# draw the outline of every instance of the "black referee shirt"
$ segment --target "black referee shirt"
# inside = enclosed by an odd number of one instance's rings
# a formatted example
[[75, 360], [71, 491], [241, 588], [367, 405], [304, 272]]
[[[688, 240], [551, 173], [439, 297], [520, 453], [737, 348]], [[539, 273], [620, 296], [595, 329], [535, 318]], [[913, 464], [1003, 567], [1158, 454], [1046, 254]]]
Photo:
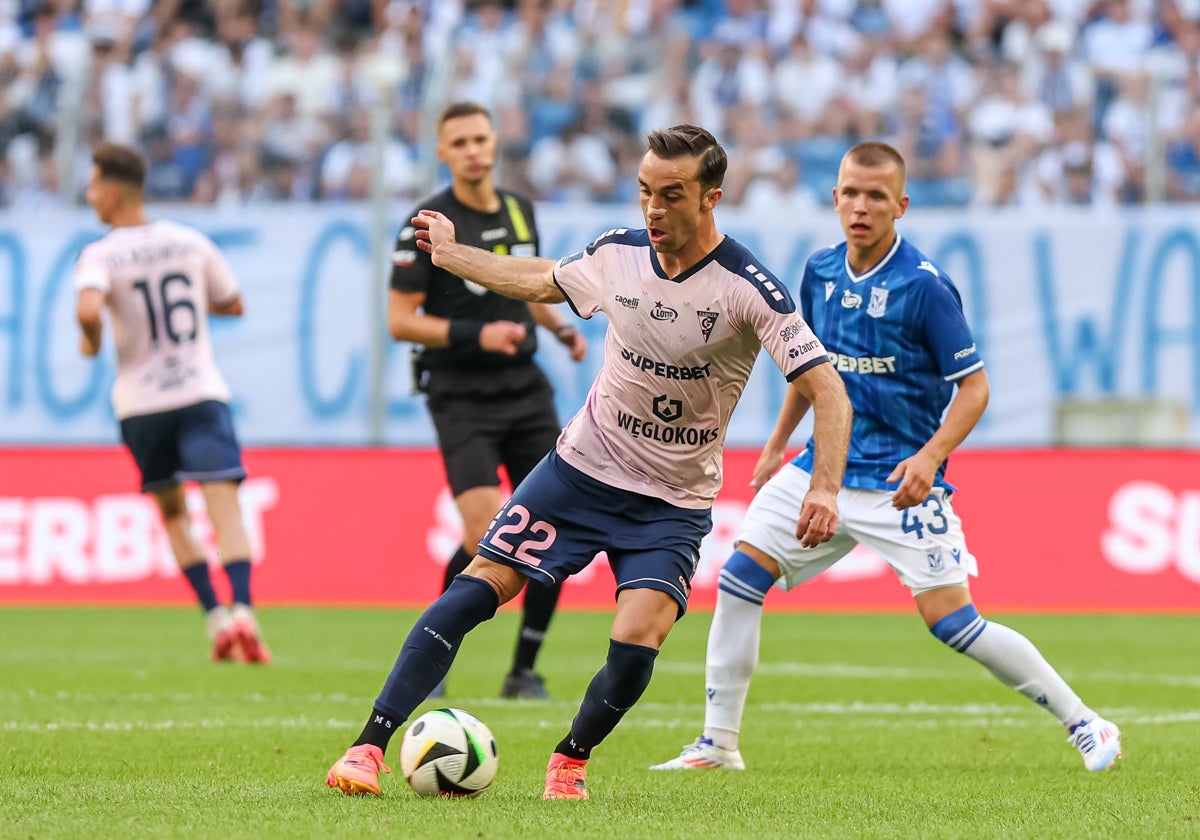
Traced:
[[[502, 296], [433, 265], [430, 256], [415, 245], [415, 228], [410, 224], [403, 227], [396, 240], [390, 286], [400, 292], [420, 292], [426, 295], [423, 309], [426, 314], [456, 320], [487, 322], [506, 320], [524, 324], [529, 333], [514, 356], [485, 351], [478, 344], [440, 348], [423, 348], [420, 353], [420, 365], [432, 373], [453, 371], [468, 374], [484, 369], [494, 374], [504, 369], [528, 367], [537, 348], [536, 325], [527, 303]], [[500, 189], [501, 208], [495, 212], [481, 212], [463, 205], [448, 188], [423, 202], [418, 208], [440, 211], [455, 224], [457, 242], [503, 254], [537, 256], [538, 238], [531, 201]]]

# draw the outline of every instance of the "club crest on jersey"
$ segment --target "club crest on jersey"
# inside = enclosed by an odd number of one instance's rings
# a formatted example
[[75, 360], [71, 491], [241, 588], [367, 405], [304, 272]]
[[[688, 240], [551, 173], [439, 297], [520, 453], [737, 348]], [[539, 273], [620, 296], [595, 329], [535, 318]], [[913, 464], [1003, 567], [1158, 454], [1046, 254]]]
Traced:
[[940, 547], [927, 551], [927, 558], [930, 572], [935, 573], [940, 573], [944, 571], [945, 566], [942, 554], [942, 549]]
[[660, 302], [656, 301], [655, 305], [650, 314], [652, 318], [659, 321], [674, 322], [678, 316], [678, 312], [670, 307], [665, 306]]
[[835, 290], [836, 284], [834, 281], [826, 281], [825, 286], [825, 300], [828, 301], [830, 300]]
[[709, 339], [716, 322], [719, 317], [719, 313], [715, 312], [701, 310], [697, 310], [696, 314], [699, 321], [700, 328], [706, 343]]
[[880, 318], [885, 314], [889, 293], [889, 289], [874, 287], [871, 290], [871, 296], [867, 311], [868, 315], [875, 318]]
[[841, 301], [841, 307], [849, 309], [856, 309], [861, 307], [863, 298], [849, 289], [845, 289]]

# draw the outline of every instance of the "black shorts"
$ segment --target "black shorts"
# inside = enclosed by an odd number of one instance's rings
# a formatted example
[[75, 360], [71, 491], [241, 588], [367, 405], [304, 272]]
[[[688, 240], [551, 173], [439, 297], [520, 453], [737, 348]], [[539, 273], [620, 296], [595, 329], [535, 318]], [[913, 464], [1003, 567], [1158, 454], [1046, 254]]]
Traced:
[[121, 436], [141, 473], [141, 489], [145, 492], [164, 490], [188, 480], [204, 483], [224, 480], [241, 481], [246, 475], [228, 404], [211, 400], [168, 411], [130, 417], [120, 421]]
[[553, 390], [542, 372], [534, 367], [531, 374], [523, 379], [521, 388], [502, 392], [488, 392], [465, 385], [452, 389], [432, 389], [428, 395], [428, 408], [434, 425], [450, 488], [454, 497], [476, 487], [499, 487], [499, 466], [504, 466], [514, 488], [554, 446], [561, 430], [553, 400]]

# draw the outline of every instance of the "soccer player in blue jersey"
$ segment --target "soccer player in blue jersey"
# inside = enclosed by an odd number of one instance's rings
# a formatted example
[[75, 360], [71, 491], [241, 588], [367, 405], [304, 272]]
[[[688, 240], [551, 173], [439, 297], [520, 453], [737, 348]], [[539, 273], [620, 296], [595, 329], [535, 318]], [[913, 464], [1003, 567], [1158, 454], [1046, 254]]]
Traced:
[[581, 410], [569, 421], [556, 446], [517, 487], [480, 542], [475, 559], [413, 626], [358, 739], [327, 773], [326, 783], [348, 794], [380, 793], [379, 776], [387, 743], [448, 670], [466, 634], [521, 591], [529, 579], [557, 583], [587, 567], [599, 552], [606, 551], [617, 586], [616, 607], [606, 661], [589, 685], [568, 733], [554, 749], [546, 770], [543, 799], [587, 799], [586, 766], [592, 753], [648, 687], [659, 648], [686, 607], [702, 539], [712, 527], [711, 506], [721, 482], [721, 456], [729, 418], [762, 348], [814, 412], [814, 452], [811, 487], [790, 512], [794, 538], [812, 547], [832, 537], [837, 525], [836, 503], [850, 434], [850, 406], [842, 382], [784, 286], [746, 248], [718, 231], [714, 217], [728, 158], [711, 133], [693, 125], [651, 133], [637, 176], [645, 229], [613, 229], [582, 250], [558, 261], [500, 254], [456, 242], [454, 226], [444, 214], [423, 209], [414, 220], [417, 242], [437, 266], [510, 297], [547, 303], [566, 301], [584, 319], [602, 311], [608, 319], [603, 364]]
[[801, 395], [790, 391], [754, 472], [753, 483], [758, 489], [733, 552], [720, 573], [718, 599], [709, 634], [706, 667], [706, 709], [703, 735], [675, 758], [651, 769], [745, 769], [737, 743], [751, 675], [757, 663], [764, 596], [773, 585], [788, 590], [816, 576], [862, 543], [879, 552], [913, 594], [915, 604], [930, 631], [947, 646], [978, 661], [998, 679], [1050, 712], [1066, 727], [1088, 770], [1109, 769], [1121, 754], [1119, 729], [1088, 707], [1024, 636], [979, 614], [970, 597], [968, 576], [977, 574], [945, 476], [947, 456], [965, 439], [986, 408], [989, 388], [981, 357], [964, 316], [958, 292], [947, 275], [897, 233], [895, 223], [908, 208], [903, 157], [885, 143], [867, 142], [853, 147], [842, 159], [833, 198], [846, 241], [817, 252], [808, 260], [799, 290], [802, 314], [824, 344], [844, 381], [854, 410], [852, 438], [838, 505], [840, 521], [835, 538], [813, 547], [794, 539], [796, 502], [808, 492], [813, 444], [780, 470], [788, 440], [809, 407]]

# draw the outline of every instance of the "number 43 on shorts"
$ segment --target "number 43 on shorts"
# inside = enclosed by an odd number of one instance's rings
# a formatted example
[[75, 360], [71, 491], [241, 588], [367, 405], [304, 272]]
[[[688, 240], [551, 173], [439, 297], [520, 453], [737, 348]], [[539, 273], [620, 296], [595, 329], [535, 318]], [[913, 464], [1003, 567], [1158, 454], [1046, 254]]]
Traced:
[[926, 530], [933, 535], [942, 535], [948, 531], [949, 524], [943, 510], [943, 502], [937, 494], [930, 494], [920, 505], [909, 508], [903, 510], [901, 526], [904, 533], [915, 533], [918, 540], [924, 538]]

